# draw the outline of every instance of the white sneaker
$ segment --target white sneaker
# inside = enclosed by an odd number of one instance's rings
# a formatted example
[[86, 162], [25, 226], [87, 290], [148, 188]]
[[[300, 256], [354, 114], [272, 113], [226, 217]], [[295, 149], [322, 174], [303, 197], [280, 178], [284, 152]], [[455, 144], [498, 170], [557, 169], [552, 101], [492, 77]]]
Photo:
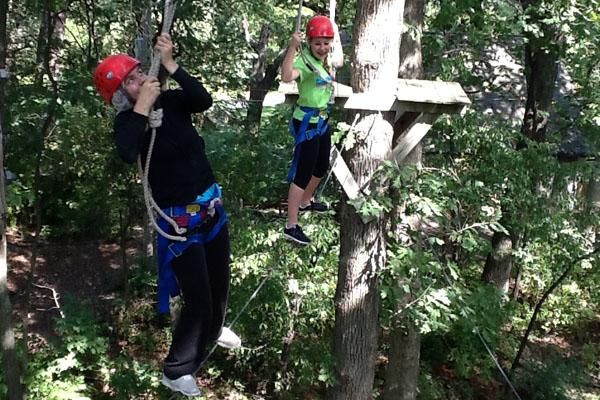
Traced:
[[220, 346], [229, 349], [233, 349], [241, 347], [241, 341], [240, 337], [235, 334], [232, 330], [226, 327], [222, 327], [221, 333], [216, 342]]
[[202, 391], [198, 388], [195, 377], [192, 375], [184, 375], [174, 380], [170, 379], [163, 374], [161, 382], [166, 386], [172, 390], [183, 394], [187, 396], [198, 396], [202, 395]]

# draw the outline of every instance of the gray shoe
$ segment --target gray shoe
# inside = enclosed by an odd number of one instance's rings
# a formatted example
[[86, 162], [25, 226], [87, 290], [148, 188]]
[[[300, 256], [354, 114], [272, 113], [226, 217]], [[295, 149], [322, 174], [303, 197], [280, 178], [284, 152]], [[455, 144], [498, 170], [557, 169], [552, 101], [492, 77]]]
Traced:
[[198, 388], [195, 377], [192, 375], [184, 375], [174, 380], [170, 379], [163, 374], [162, 378], [161, 383], [169, 388], [173, 391], [182, 393], [184, 395], [193, 397], [202, 395], [202, 391]]
[[241, 347], [241, 340], [239, 336], [234, 333], [231, 329], [227, 327], [223, 327], [219, 336], [216, 342], [221, 347], [229, 349], [233, 349]]

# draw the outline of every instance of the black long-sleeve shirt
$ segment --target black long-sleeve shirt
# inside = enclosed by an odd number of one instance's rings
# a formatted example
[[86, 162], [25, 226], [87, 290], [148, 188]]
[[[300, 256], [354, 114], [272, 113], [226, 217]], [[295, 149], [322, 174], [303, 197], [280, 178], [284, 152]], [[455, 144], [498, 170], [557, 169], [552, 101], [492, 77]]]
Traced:
[[[166, 91], [160, 94], [158, 100], [163, 110], [162, 125], [158, 128], [151, 158], [149, 177], [149, 181], [154, 199], [161, 208], [178, 205], [184, 205], [191, 202], [215, 182], [214, 175], [206, 155], [204, 141], [192, 124], [191, 114], [204, 111], [212, 106], [212, 97], [198, 80], [179, 67], [171, 76], [182, 89]], [[131, 109], [118, 114], [114, 121], [114, 138], [119, 156], [126, 162], [134, 163], [141, 152], [144, 167], [152, 130], [147, 129], [148, 117], [137, 113]]]

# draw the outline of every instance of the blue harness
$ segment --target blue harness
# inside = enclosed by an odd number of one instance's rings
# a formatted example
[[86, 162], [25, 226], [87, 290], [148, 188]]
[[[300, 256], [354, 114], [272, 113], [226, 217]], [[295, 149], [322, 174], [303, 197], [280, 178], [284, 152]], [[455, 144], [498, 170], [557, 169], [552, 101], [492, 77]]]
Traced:
[[[169, 313], [169, 298], [179, 295], [180, 289], [171, 266], [171, 262], [185, 251], [192, 244], [204, 244], [213, 240], [221, 230], [228, 218], [222, 204], [221, 195], [221, 188], [215, 183], [210, 187], [192, 203], [185, 206], [164, 207], [163, 211], [177, 222], [178, 226], [187, 228], [186, 241], [172, 241], [159, 235], [157, 240], [158, 272], [158, 309], [160, 313]], [[157, 223], [164, 231], [173, 234], [173, 230], [170, 224], [164, 219], [160, 218]]]
[[[292, 182], [295, 177], [300, 156], [301, 144], [327, 132], [330, 126], [328, 121], [330, 112], [330, 105], [325, 109], [314, 108], [310, 107], [299, 106], [301, 110], [305, 113], [298, 130], [296, 131], [294, 124], [294, 118], [292, 117], [289, 124], [290, 133], [294, 138], [295, 142], [294, 149], [294, 155], [291, 166], [288, 173], [288, 182]], [[308, 129], [311, 118], [317, 116], [319, 117], [316, 127], [312, 129]]]

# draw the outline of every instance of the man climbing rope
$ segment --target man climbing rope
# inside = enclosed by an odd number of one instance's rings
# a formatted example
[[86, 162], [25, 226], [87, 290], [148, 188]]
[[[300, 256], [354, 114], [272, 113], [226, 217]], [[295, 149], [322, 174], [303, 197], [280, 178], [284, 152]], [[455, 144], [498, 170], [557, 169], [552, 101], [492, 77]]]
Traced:
[[[333, 94], [333, 78], [328, 70], [332, 67], [341, 67], [343, 63], [342, 49], [337, 28], [328, 17], [319, 15], [311, 18], [307, 24], [306, 31], [309, 47], [306, 51], [301, 49], [302, 38], [300, 32], [294, 32], [282, 65], [281, 80], [288, 83], [299, 78], [298, 87], [299, 97], [290, 122], [290, 131], [295, 140], [294, 156], [288, 175], [290, 186], [288, 193], [288, 217], [284, 232], [286, 238], [302, 245], [310, 244], [310, 240], [298, 224], [298, 211], [326, 212], [328, 208], [325, 204], [315, 202], [313, 197], [316, 189], [328, 169], [331, 144], [331, 128], [329, 122], [330, 107]], [[327, 64], [327, 59], [334, 43], [336, 44], [331, 66]], [[300, 54], [295, 58], [296, 50], [300, 50]]]
[[[143, 159], [150, 158], [148, 179], [153, 199], [166, 217], [161, 217], [158, 223], [166, 235], [158, 238], [159, 284], [159, 310], [166, 313], [169, 309], [169, 298], [182, 293], [183, 308], [176, 324], [169, 352], [164, 363], [162, 383], [173, 390], [189, 396], [197, 396], [201, 394], [196, 382], [195, 375], [207, 357], [207, 345], [216, 340], [222, 347], [233, 348], [241, 346], [240, 338], [224, 325], [230, 278], [229, 260], [230, 256], [229, 236], [226, 222], [227, 216], [222, 206], [221, 189], [217, 184], [205, 152], [205, 143], [192, 124], [191, 114], [207, 110], [212, 104], [212, 98], [200, 82], [177, 64], [173, 58], [173, 45], [169, 34], [163, 33], [158, 37], [155, 48], [160, 54], [162, 66], [180, 86], [182, 90], [168, 90], [161, 93], [159, 80], [146, 75], [141, 69], [139, 61], [123, 54], [109, 56], [100, 63], [96, 70], [94, 79], [98, 91], [104, 100], [116, 107], [117, 113], [114, 122], [114, 138], [118, 153], [125, 162], [134, 163], [140, 154]], [[151, 109], [158, 102], [162, 108], [162, 119]], [[150, 131], [148, 126], [156, 130], [155, 142], [150, 146]], [[172, 227], [168, 219], [177, 223]]]

